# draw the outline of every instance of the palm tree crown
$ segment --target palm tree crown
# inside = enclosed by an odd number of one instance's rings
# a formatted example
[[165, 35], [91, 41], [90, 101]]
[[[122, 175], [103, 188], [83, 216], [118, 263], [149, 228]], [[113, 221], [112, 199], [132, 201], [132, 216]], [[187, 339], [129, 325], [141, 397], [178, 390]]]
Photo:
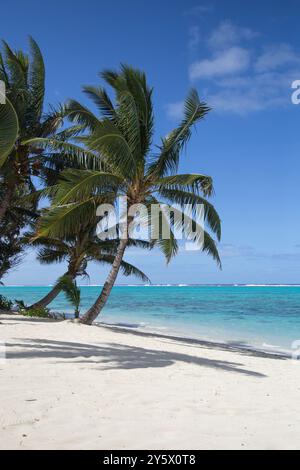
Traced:
[[[69, 236], [64, 239], [43, 237], [35, 238], [33, 233], [28, 233], [25, 240], [38, 249], [38, 260], [43, 264], [49, 264], [67, 262], [67, 272], [61, 277], [70, 279], [65, 282], [72, 282], [78, 277], [88, 277], [87, 267], [90, 262], [95, 262], [102, 265], [112, 265], [117, 251], [118, 244], [118, 240], [111, 240], [103, 241], [99, 240], [95, 232], [95, 227], [89, 224], [78, 229], [77, 233]], [[149, 278], [135, 266], [123, 260], [121, 267], [122, 271], [125, 276], [135, 276], [144, 282], [150, 282]], [[47, 307], [58, 295], [62, 289], [58, 281], [51, 291], [42, 299], [31, 307]], [[140, 241], [130, 240], [128, 245], [137, 246], [147, 249], [152, 247], [147, 241]]]
[[[67, 170], [63, 172], [59, 183], [53, 190], [54, 197], [52, 206], [42, 219], [39, 230], [40, 236], [67, 235], [70, 225], [76, 220], [77, 225], [85, 221], [87, 207], [96, 209], [92, 202], [106, 194], [110, 197], [126, 196], [129, 206], [142, 203], [148, 208], [153, 204], [161, 206], [167, 202], [182, 206], [189, 204], [194, 208], [200, 203], [204, 208], [204, 218], [211, 232], [220, 240], [221, 234], [221, 224], [219, 216], [211, 203], [206, 200], [214, 191], [211, 177], [201, 174], [178, 174], [181, 153], [191, 136], [193, 126], [205, 117], [210, 110], [206, 104], [201, 102], [196, 91], [192, 89], [185, 102], [184, 117], [181, 123], [153, 149], [154, 118], [152, 100], [152, 89], [148, 87], [144, 73], [127, 66], [122, 66], [120, 72], [106, 71], [101, 74], [103, 78], [114, 90], [115, 96], [113, 101], [102, 87], [84, 87], [84, 91], [95, 103], [99, 112], [99, 117], [76, 101], [70, 101], [67, 107], [68, 116], [76, 125], [81, 127], [83, 134], [75, 139], [84, 146], [85, 150], [79, 147], [72, 155], [79, 160], [86, 159], [86, 170]], [[168, 262], [178, 252], [178, 245], [170, 222], [171, 237], [167, 240], [159, 238], [156, 242], [163, 252]], [[105, 298], [107, 298], [117, 275], [128, 240], [122, 240], [113, 266], [114, 274], [109, 277], [109, 286], [104, 286]], [[220, 265], [220, 260], [215, 241], [208, 231], [204, 231], [204, 244], [200, 248], [210, 254]], [[86, 317], [88, 323], [103, 306], [100, 301], [97, 308], [92, 308]], [[195, 220], [191, 215], [191, 220], [195, 225]]]
[[44, 138], [55, 135], [57, 130], [63, 124], [63, 108], [56, 110], [52, 108], [48, 114], [43, 113], [45, 90], [45, 67], [41, 52], [36, 42], [30, 36], [29, 40], [31, 56], [21, 51], [13, 51], [7, 43], [3, 41], [3, 53], [0, 53], [0, 78], [5, 84], [7, 101], [5, 106], [1, 106], [0, 115], [0, 130], [5, 118], [5, 133], [1, 132], [0, 147], [0, 185], [5, 187], [6, 197], [0, 204], [0, 220], [3, 218], [13, 196], [17, 186], [23, 185], [34, 191], [33, 176], [44, 176], [47, 166], [47, 155], [42, 154], [41, 149], [27, 142], [30, 138]]

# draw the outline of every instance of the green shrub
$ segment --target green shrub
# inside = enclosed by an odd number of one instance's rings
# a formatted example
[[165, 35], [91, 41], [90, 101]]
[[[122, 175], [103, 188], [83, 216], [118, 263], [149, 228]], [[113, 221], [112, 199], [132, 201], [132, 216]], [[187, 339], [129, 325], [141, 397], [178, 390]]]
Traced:
[[11, 310], [13, 306], [13, 302], [12, 302], [5, 297], [1, 295], [0, 296], [0, 311], [9, 311]]
[[27, 306], [23, 300], [17, 300], [16, 298], [15, 303], [17, 305], [19, 314], [27, 317], [46, 318], [51, 318], [50, 310], [46, 308], [42, 307], [30, 307], [32, 308], [27, 307]]
[[17, 306], [19, 310], [19, 311], [23, 310], [27, 308], [25, 302], [22, 300], [17, 300], [16, 298], [15, 303]]
[[21, 314], [28, 317], [45, 318], [51, 318], [49, 309], [41, 307], [36, 307], [25, 310], [27, 309], [22, 309], [20, 310], [20, 314]]

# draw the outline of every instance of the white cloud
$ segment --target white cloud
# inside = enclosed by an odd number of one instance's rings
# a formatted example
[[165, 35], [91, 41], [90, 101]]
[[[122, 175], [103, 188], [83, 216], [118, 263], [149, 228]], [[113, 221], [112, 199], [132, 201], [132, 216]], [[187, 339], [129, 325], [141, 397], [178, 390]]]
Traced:
[[254, 253], [254, 248], [251, 246], [240, 246], [232, 244], [227, 243], [222, 243], [221, 245], [220, 243], [219, 251], [222, 258], [242, 257], [249, 256], [253, 256], [255, 252]]
[[191, 8], [185, 11], [184, 14], [187, 15], [196, 17], [200, 17], [208, 13], [213, 10], [213, 6], [211, 4], [209, 5], [199, 5]]
[[295, 53], [294, 49], [290, 45], [286, 44], [280, 44], [279, 46], [277, 45], [270, 46], [265, 49], [264, 53], [259, 56], [255, 64], [255, 68], [257, 72], [263, 72], [277, 69], [284, 66], [300, 64], [300, 56]]
[[[200, 81], [203, 99], [217, 112], [232, 113], [242, 115], [272, 109], [280, 109], [291, 105], [292, 83], [300, 78], [300, 54], [289, 44], [271, 44], [267, 45], [262, 42], [263, 36], [249, 28], [236, 25], [229, 21], [223, 21], [218, 27], [211, 32], [207, 41], [207, 56], [191, 64], [189, 68], [189, 77], [192, 82]], [[177, 101], [166, 106], [166, 111], [169, 118], [178, 119], [183, 116], [183, 101]], [[196, 26], [190, 29], [190, 47], [196, 47], [200, 39], [200, 30]], [[251, 47], [246, 43], [259, 36], [259, 44], [251, 42]]]
[[[262, 43], [263, 36], [249, 28], [236, 25], [229, 21], [224, 21], [215, 29], [211, 33], [207, 41], [208, 56], [192, 63], [189, 68], [189, 76], [191, 81], [200, 81], [206, 90], [203, 97], [205, 101], [217, 111], [244, 114], [270, 109], [280, 108], [291, 105], [291, 84], [296, 80], [300, 80], [300, 54], [289, 44], [276, 44], [266, 45]], [[251, 43], [251, 49], [246, 42], [260, 36], [260, 43]]]
[[191, 81], [201, 78], [212, 78], [244, 71], [248, 68], [250, 61], [250, 54], [248, 50], [240, 47], [232, 47], [210, 59], [206, 59], [193, 63], [190, 67], [189, 73]]
[[179, 101], [181, 102], [169, 103], [166, 107], [166, 111], [168, 118], [177, 120], [182, 118], [184, 113], [184, 101]]
[[214, 110], [221, 112], [230, 112], [242, 115], [257, 111], [261, 111], [273, 108], [284, 107], [290, 104], [291, 94], [290, 86], [294, 76], [300, 76], [300, 69], [298, 74], [292, 71], [286, 71], [283, 73], [277, 73], [251, 74], [247, 76], [229, 78], [225, 78], [212, 85], [209, 90], [205, 99]]
[[208, 40], [208, 44], [210, 48], [215, 49], [223, 49], [233, 45], [239, 44], [243, 40], [250, 40], [258, 36], [259, 34], [249, 28], [241, 27], [235, 25], [229, 21], [223, 21], [211, 34]]

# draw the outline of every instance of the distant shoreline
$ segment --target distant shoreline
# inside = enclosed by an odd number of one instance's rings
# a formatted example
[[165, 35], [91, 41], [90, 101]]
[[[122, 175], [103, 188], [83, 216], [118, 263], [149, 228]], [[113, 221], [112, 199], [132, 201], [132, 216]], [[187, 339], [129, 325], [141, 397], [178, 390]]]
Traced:
[[[115, 287], [300, 287], [300, 284], [222, 284], [216, 283], [218, 284], [153, 284], [149, 285], [141, 284], [116, 284]], [[37, 284], [21, 285], [15, 284], [6, 285], [0, 286], [0, 289], [22, 287], [33, 287], [31, 288], [39, 287], [46, 288], [53, 287], [53, 284], [46, 285], [44, 284], [39, 285]], [[80, 285], [79, 283], [79, 287], [103, 287], [103, 284]]]

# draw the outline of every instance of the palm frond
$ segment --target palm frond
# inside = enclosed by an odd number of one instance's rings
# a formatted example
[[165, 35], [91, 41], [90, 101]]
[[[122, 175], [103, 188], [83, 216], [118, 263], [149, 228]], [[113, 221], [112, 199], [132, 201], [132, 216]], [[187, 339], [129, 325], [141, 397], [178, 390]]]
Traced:
[[192, 89], [186, 99], [184, 106], [184, 118], [178, 128], [172, 131], [166, 138], [162, 139], [162, 142], [159, 148], [160, 151], [158, 156], [153, 163], [149, 166], [148, 173], [149, 177], [163, 177], [172, 172], [177, 172], [178, 168], [180, 153], [191, 137], [191, 130], [193, 126], [207, 115], [210, 109], [205, 103], [200, 101], [197, 91]]
[[55, 285], [55, 287], [56, 287], [63, 291], [68, 301], [73, 305], [76, 310], [77, 311], [78, 311], [80, 304], [81, 298], [81, 294], [80, 290], [77, 285], [76, 281], [71, 278], [73, 277], [66, 275], [64, 275], [58, 279]]
[[110, 194], [118, 189], [119, 186], [123, 184], [123, 180], [113, 174], [109, 173], [85, 170], [68, 169], [62, 173], [58, 186], [58, 191], [56, 192], [54, 200], [55, 204], [63, 205], [75, 201], [82, 201], [87, 199], [92, 195], [105, 195]]
[[5, 104], [0, 104], [0, 168], [3, 166], [7, 159], [14, 146], [18, 136], [19, 131], [19, 127], [18, 118], [15, 110], [10, 101], [6, 98]]
[[60, 238], [64, 238], [75, 233], [80, 225], [85, 225], [87, 222], [95, 217], [97, 206], [94, 199], [92, 198], [80, 203], [73, 203], [62, 206], [55, 206], [46, 211], [40, 220], [38, 225], [36, 238], [43, 237]]
[[197, 206], [201, 206], [204, 211], [204, 221], [207, 222], [210, 228], [217, 236], [219, 241], [221, 238], [221, 221], [219, 216], [214, 206], [205, 199], [192, 192], [189, 192], [176, 189], [161, 189], [159, 192], [160, 195], [165, 198], [172, 203], [178, 204], [182, 207], [186, 205], [192, 206], [193, 210], [197, 210]]
[[60, 105], [56, 107], [51, 107], [48, 113], [43, 117], [43, 121], [40, 126], [39, 135], [38, 137], [46, 137], [54, 135], [56, 140], [59, 140], [58, 135], [56, 133], [59, 128], [63, 125], [63, 121], [65, 116], [65, 105]]
[[88, 86], [84, 86], [83, 89], [84, 93], [94, 102], [100, 112], [100, 116], [106, 118], [110, 118], [108, 119], [114, 120], [116, 116], [116, 113], [112, 102], [109, 97], [104, 88], [100, 87]]
[[183, 213], [176, 208], [172, 206], [172, 210], [175, 215], [175, 229], [179, 228], [181, 230], [183, 221], [184, 219], [184, 229], [186, 238], [199, 247], [203, 253], [204, 251], [211, 256], [217, 263], [221, 269], [221, 261], [215, 241], [212, 238], [202, 225], [198, 223], [198, 221], [187, 213]]
[[198, 174], [181, 174], [177, 175], [174, 175], [162, 178], [155, 181], [153, 183], [154, 186], [158, 186], [158, 192], [162, 189], [179, 189], [192, 192], [196, 194], [202, 193], [206, 196], [211, 196], [213, 192], [213, 183], [212, 178], [206, 175]]
[[73, 122], [82, 126], [86, 129], [93, 131], [98, 127], [99, 123], [98, 119], [89, 109], [78, 102], [74, 100], [69, 100], [66, 106], [66, 116]]
[[[171, 217], [169, 221], [165, 212], [163, 203], [158, 201], [153, 195], [148, 201], [148, 205], [155, 204], [159, 210], [153, 214], [151, 211], [151, 240], [154, 241], [156, 246], [158, 246], [164, 255], [168, 264], [169, 264], [172, 258], [175, 257], [179, 249], [177, 241], [173, 230]], [[168, 229], [168, 237], [164, 239], [164, 229], [162, 228]], [[154, 233], [156, 236], [152, 237]]]
[[126, 177], [130, 177], [130, 175], [134, 174], [136, 167], [136, 161], [133, 155], [129, 144], [124, 136], [118, 128], [108, 119], [104, 119], [97, 127], [90, 136], [82, 139], [89, 149], [102, 155], [107, 163], [118, 173], [122, 174]]
[[6, 63], [9, 76], [9, 82], [11, 87], [15, 90], [19, 89], [20, 91], [25, 90], [27, 85], [26, 70], [24, 70], [24, 65], [19, 59], [16, 53], [14, 53], [6, 41], [2, 41], [5, 55], [6, 59]]
[[215, 242], [209, 234], [205, 230], [204, 235], [204, 239], [203, 250], [201, 251], [205, 252], [213, 258], [217, 263], [220, 269], [222, 269], [222, 264], [218, 250]]
[[56, 263], [60, 263], [66, 260], [67, 258], [67, 253], [64, 251], [60, 251], [56, 249], [46, 248], [46, 247], [39, 250], [38, 251], [37, 258], [40, 263], [46, 265]]
[[[121, 264], [121, 270], [123, 275], [127, 277], [133, 275], [144, 282], [151, 283], [151, 282], [147, 275], [145, 274], [139, 269], [133, 265], [123, 260]], [[114, 260], [115, 260], [115, 256], [111, 255], [108, 255], [100, 253], [99, 256], [94, 258], [94, 260], [100, 263], [113, 264]]]
[[71, 143], [65, 142], [51, 138], [30, 138], [32, 139], [27, 139], [22, 142], [22, 145], [35, 145], [43, 149], [51, 149], [57, 151], [64, 152], [67, 157], [71, 160], [75, 162], [77, 165], [92, 169], [101, 169], [103, 165], [101, 163], [100, 159], [95, 153]]
[[39, 47], [35, 40], [30, 36], [29, 38], [29, 42], [31, 53], [31, 60], [29, 66], [29, 85], [31, 92], [32, 100], [30, 108], [34, 115], [35, 122], [39, 121], [42, 115], [44, 99], [45, 91], [45, 67], [43, 57]]

